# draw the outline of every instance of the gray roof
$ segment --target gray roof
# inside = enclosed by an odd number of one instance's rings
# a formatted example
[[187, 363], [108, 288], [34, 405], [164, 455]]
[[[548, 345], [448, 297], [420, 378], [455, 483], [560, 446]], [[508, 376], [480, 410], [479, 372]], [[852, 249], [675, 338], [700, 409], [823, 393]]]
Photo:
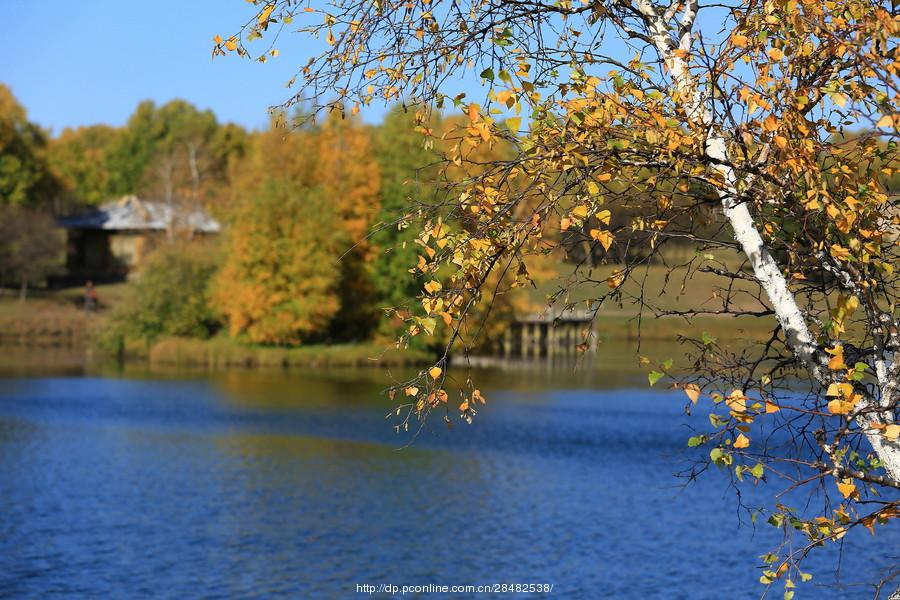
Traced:
[[174, 220], [176, 227], [189, 229], [195, 232], [208, 233], [220, 232], [220, 224], [210, 216], [199, 206], [184, 206], [172, 205], [159, 201], [143, 200], [132, 194], [104, 204], [90, 212], [59, 220], [60, 226], [65, 228], [137, 231], [166, 231]]

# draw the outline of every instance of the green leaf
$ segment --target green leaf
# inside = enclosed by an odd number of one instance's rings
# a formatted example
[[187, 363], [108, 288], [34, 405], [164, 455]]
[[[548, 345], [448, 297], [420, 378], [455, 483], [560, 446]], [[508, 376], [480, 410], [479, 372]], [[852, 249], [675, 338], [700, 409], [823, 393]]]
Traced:
[[764, 476], [764, 466], [762, 463], [758, 463], [750, 469], [750, 472], [755, 478], [760, 479]]
[[434, 334], [435, 326], [436, 328], [437, 323], [436, 319], [431, 317], [424, 318], [418, 318], [419, 323], [427, 334], [430, 336]]
[[698, 436], [694, 436], [689, 438], [687, 444], [690, 447], [695, 447], [700, 445], [704, 443], [706, 438], [702, 435]]
[[800, 572], [800, 577], [802, 582], [807, 582], [813, 579], [813, 574], [809, 573]]
[[664, 375], [663, 373], [653, 370], [648, 375], [648, 379], [650, 386], [654, 386]]
[[493, 68], [487, 68], [481, 72], [480, 75], [481, 78], [489, 81], [493, 81], [494, 79], [494, 73], [492, 69]]
[[720, 427], [726, 424], [728, 420], [714, 413], [709, 414], [709, 421], [713, 427]]
[[713, 448], [710, 452], [710, 458], [716, 465], [721, 467], [730, 466], [733, 461], [733, 457], [729, 454], [724, 451], [720, 448]]
[[714, 344], [717, 340], [717, 338], [706, 332], [702, 332], [702, 341], [704, 345], [709, 345]]

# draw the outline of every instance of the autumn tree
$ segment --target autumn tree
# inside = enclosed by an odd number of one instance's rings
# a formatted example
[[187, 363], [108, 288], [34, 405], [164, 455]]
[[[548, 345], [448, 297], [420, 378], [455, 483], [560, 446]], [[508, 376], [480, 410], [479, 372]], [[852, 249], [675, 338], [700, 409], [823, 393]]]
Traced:
[[335, 111], [328, 115], [313, 137], [316, 163], [313, 182], [322, 198], [331, 204], [337, 219], [335, 234], [341, 239], [342, 247], [335, 257], [340, 259], [336, 264], [340, 271], [340, 310], [333, 323], [334, 335], [340, 339], [364, 339], [368, 336], [377, 319], [374, 289], [371, 276], [373, 249], [367, 236], [379, 208], [380, 175], [369, 128], [363, 126], [356, 117], [342, 117]]
[[202, 110], [183, 100], [173, 100], [160, 106], [151, 101], [141, 102], [109, 147], [107, 164], [109, 187], [114, 196], [129, 194], [144, 195], [176, 207], [196, 205], [214, 206], [222, 203], [228, 184], [229, 163], [243, 155], [247, 132], [233, 124], [221, 125], [211, 110]]
[[110, 152], [120, 134], [120, 130], [106, 125], [95, 125], [75, 129], [67, 128], [57, 137], [50, 141], [48, 149], [48, 164], [62, 187], [57, 199], [65, 205], [78, 204], [97, 205], [114, 197], [117, 193], [112, 165], [114, 159]]
[[8, 87], [0, 84], [0, 205], [32, 205], [49, 202], [57, 186], [47, 167], [46, 155], [47, 135], [39, 126], [29, 121], [25, 109], [17, 100]]
[[62, 265], [64, 246], [61, 232], [57, 230], [50, 212], [52, 201], [58, 188], [58, 182], [47, 165], [47, 134], [37, 125], [28, 121], [26, 112], [7, 86], [0, 85], [0, 285], [14, 285], [19, 288], [22, 301], [26, 299], [29, 286], [41, 284]]
[[247, 157], [234, 168], [232, 197], [227, 216], [226, 257], [215, 283], [213, 300], [222, 312], [231, 335], [256, 343], [293, 345], [324, 337], [340, 307], [339, 283], [341, 279], [338, 259], [344, 248], [337, 203], [317, 185], [316, 160], [313, 152], [316, 142], [311, 131], [289, 133], [275, 126], [253, 137]]
[[26, 301], [29, 287], [44, 284], [49, 276], [56, 274], [60, 271], [64, 263], [65, 242], [63, 232], [55, 227], [54, 219], [46, 208], [12, 205], [0, 206], [0, 285], [13, 285], [18, 287], [20, 301]]
[[[584, 307], [595, 312], [626, 297], [659, 319], [673, 314], [642, 293], [641, 275], [674, 239], [694, 246], [693, 257], [674, 267], [671, 280], [688, 281], [698, 271], [721, 278], [714, 302], [675, 312], [680, 319], [709, 314], [767, 319], [773, 324], [769, 342], [745, 348], [724, 347], [699, 333], [686, 362], [662, 364], [649, 378], [684, 390], [689, 405], [711, 406], [710, 428], [691, 437], [690, 445], [708, 449], [704, 463], [726, 468], [735, 486], [762, 482], [785, 489], [807, 489], [817, 501], [800, 508], [772, 503], [767, 521], [784, 532], [785, 545], [765, 558], [762, 583], [783, 583], [788, 598], [805, 575], [799, 562], [813, 547], [841, 539], [852, 527], [875, 529], [900, 516], [900, 425], [898, 421], [900, 329], [897, 314], [897, 199], [885, 191], [897, 160], [897, 38], [900, 15], [875, 0], [781, 0], [703, 3], [696, 0], [612, 0], [608, 2], [380, 1], [341, 0], [304, 7], [282, 0], [258, 3], [256, 20], [216, 46], [213, 53], [251, 55], [250, 40], [279, 30], [285, 24], [325, 40], [328, 49], [306, 60], [297, 77], [303, 88], [287, 103], [335, 98], [320, 106], [361, 106], [404, 98], [422, 110], [454, 106], [466, 115], [446, 156], [448, 166], [466, 164], [470, 150], [504, 141], [516, 147], [510, 159], [488, 161], [449, 189], [447, 199], [418, 224], [425, 287], [419, 294], [424, 313], [410, 317], [409, 335], [421, 335], [446, 322], [451, 344], [467, 343], [459, 334], [498, 269], [515, 263], [515, 276], [527, 283], [529, 262], [559, 243], [559, 231], [580, 228], [607, 253], [641, 239], [646, 251], [629, 254], [614, 273], [602, 276], [579, 264], [561, 286], [590, 285], [596, 291]], [[434, 409], [470, 418], [478, 393], [453, 408], [447, 403], [445, 358], [407, 390], [400, 414], [422, 420]], [[486, 100], [477, 104], [451, 88], [465, 76], [482, 78]], [[695, 216], [711, 212], [727, 236], [703, 233]], [[617, 220], [611, 212], [621, 205], [637, 209], [630, 221]], [[846, 129], [871, 131], [847, 143], [840, 134]], [[438, 287], [428, 275], [451, 272]]]

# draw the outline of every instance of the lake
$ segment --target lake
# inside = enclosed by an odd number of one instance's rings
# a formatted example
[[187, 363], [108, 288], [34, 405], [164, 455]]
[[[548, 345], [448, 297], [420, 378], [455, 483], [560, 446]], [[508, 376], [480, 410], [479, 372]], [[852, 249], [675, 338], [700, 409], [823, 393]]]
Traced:
[[[393, 432], [388, 399], [378, 393], [390, 379], [384, 371], [254, 372], [9, 376], [0, 380], [0, 597], [243, 597], [355, 598], [359, 585], [428, 585], [553, 584], [552, 593], [482, 595], [486, 597], [757, 599], [765, 589], [758, 581], [759, 556], [773, 547], [776, 532], [764, 524], [754, 529], [722, 473], [708, 473], [688, 486], [673, 476], [693, 455], [686, 446], [689, 424], [702, 425], [707, 412], [685, 417], [683, 394], [651, 391], [639, 380], [567, 368], [476, 372], [489, 401], [470, 426], [456, 418], [450, 430], [436, 416], [415, 439]], [[900, 530], [895, 524], [871, 538], [866, 531], [852, 531], [842, 543], [814, 553], [804, 566], [816, 578], [799, 588], [798, 598], [872, 598], [871, 583], [899, 562]], [[743, 486], [744, 502], [762, 501], [772, 491]], [[769, 597], [782, 598], [780, 585]]]

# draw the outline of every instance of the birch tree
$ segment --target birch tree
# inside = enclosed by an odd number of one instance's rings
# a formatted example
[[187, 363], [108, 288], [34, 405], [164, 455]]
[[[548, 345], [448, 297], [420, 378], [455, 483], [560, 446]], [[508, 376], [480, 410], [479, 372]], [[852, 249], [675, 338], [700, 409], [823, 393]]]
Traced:
[[[213, 52], [265, 59], [275, 55], [283, 31], [297, 31], [322, 51], [308, 58], [292, 83], [298, 90], [286, 103], [308, 103], [321, 109], [355, 112], [374, 103], [404, 100], [417, 117], [425, 146], [439, 136], [449, 170], [472, 160], [478, 148], [509, 142], [518, 150], [511, 159], [480, 163], [464, 181], [448, 179], [449, 201], [428, 210], [419, 224], [417, 274], [424, 277], [420, 313], [410, 317], [408, 336], [430, 335], [443, 326], [450, 331], [447, 354], [418, 379], [395, 390], [401, 427], [436, 411], [470, 420], [483, 398], [470, 382], [461, 401], [449, 401], [447, 358], [451, 349], [463, 355], [479, 326], [468, 321], [474, 307], [491, 290], [484, 283], [499, 272], [527, 285], [531, 259], [556, 247], [563, 232], [583, 232], [587, 242], [609, 254], [641, 242], [647, 250], [603, 277], [588, 265], [579, 265], [549, 300], [564, 305], [571, 286], [595, 286], [588, 308], [596, 312], [628, 296], [652, 316], [687, 318], [708, 314], [771, 320], [770, 341], [747, 349], [724, 347], [706, 335], [684, 342], [692, 349], [685, 365], [666, 364], [649, 377], [684, 390], [687, 408], [713, 401], [709, 431], [699, 432], [688, 443], [709, 448], [709, 462], [726, 469], [736, 484], [747, 481], [826, 490], [802, 512], [773, 502], [767, 520], [785, 531], [785, 546], [766, 556], [761, 582], [782, 583], [789, 598], [797, 581], [809, 579], [799, 562], [811, 548], [838, 539], [859, 525], [874, 530], [900, 515], [900, 424], [897, 420], [900, 334], [896, 308], [897, 200], [884, 187], [896, 164], [898, 15], [894, 7], [872, 0], [605, 0], [336, 0], [330, 3], [256, 2], [256, 16], [231, 37], [216, 38]], [[695, 257], [671, 267], [674, 278], [687, 283], [695, 272], [717, 275], [723, 281], [714, 302], [677, 311], [661, 309], [641, 293], [641, 274], [652, 261], [667, 261], [663, 249], [676, 242], [693, 244]], [[424, 124], [433, 109], [464, 113], [464, 121], [451, 132], [435, 133]], [[636, 213], [630, 224], [613, 226], [612, 209], [623, 205]], [[471, 99], [462, 91], [464, 81], [481, 83], [484, 95]], [[700, 234], [710, 213], [721, 234]], [[773, 443], [787, 433], [790, 445]]]

